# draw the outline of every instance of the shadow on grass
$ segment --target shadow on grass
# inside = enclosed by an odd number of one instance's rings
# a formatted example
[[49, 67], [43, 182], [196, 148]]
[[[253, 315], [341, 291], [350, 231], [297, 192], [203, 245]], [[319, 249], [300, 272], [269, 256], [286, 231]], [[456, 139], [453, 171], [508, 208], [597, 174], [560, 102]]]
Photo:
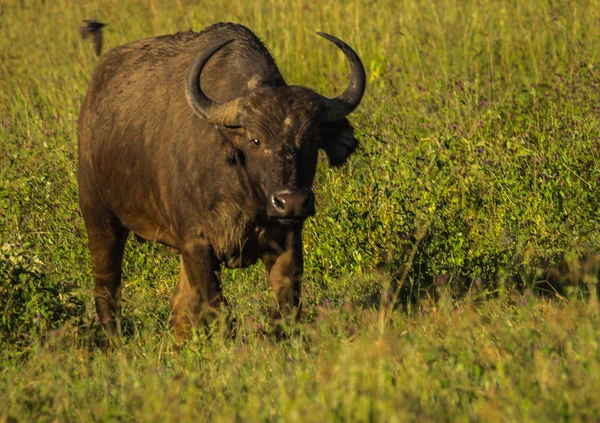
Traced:
[[[598, 284], [600, 280], [600, 254], [590, 252], [581, 258], [561, 258], [558, 265], [546, 262], [534, 267], [522, 265], [516, 266], [509, 270], [501, 269], [486, 278], [466, 275], [461, 269], [438, 274], [429, 270], [423, 257], [414, 261], [412, 267], [408, 270], [406, 278], [401, 278], [406, 269], [400, 264], [393, 262], [382, 264], [379, 269], [383, 276], [389, 279], [388, 285], [369, 298], [365, 298], [365, 306], [376, 307], [391, 300], [383, 297], [392, 293], [397, 293], [394, 307], [406, 310], [412, 307], [418, 307], [422, 301], [436, 302], [443, 296], [458, 300], [468, 297], [480, 300], [494, 298], [509, 292], [529, 292], [542, 297], [563, 300], [575, 296], [584, 298], [596, 296], [600, 299]], [[471, 263], [463, 269], [473, 268]]]

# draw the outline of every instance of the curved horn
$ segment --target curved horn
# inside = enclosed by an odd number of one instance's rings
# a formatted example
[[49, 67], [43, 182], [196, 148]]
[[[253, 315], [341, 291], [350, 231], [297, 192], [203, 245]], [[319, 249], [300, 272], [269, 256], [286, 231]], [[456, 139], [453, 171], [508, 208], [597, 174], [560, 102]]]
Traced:
[[331, 99], [326, 99], [327, 109], [325, 120], [329, 122], [338, 121], [342, 119], [356, 109], [360, 102], [364, 93], [366, 86], [366, 76], [363, 64], [355, 51], [343, 41], [331, 35], [320, 32], [316, 33], [336, 45], [345, 55], [349, 61], [351, 66], [351, 76], [349, 84], [345, 91], [341, 95]]
[[204, 67], [210, 58], [218, 51], [226, 45], [232, 42], [233, 38], [219, 43], [212, 47], [202, 52], [195, 60], [189, 68], [186, 79], [186, 88], [185, 93], [187, 101], [195, 113], [202, 118], [210, 122], [227, 126], [238, 126], [238, 114], [239, 98], [226, 103], [220, 104], [208, 98], [201, 89], [200, 75]]

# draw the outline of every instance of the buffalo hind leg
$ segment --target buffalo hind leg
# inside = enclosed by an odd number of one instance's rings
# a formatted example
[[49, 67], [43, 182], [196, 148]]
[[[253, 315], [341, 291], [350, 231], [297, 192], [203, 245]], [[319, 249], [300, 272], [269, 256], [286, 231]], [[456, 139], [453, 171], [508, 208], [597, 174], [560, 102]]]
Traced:
[[220, 280], [214, 270], [215, 261], [209, 248], [197, 243], [188, 243], [181, 250], [179, 281], [175, 291], [172, 304], [173, 312], [173, 321], [175, 337], [178, 342], [182, 342], [191, 335], [192, 330], [199, 323], [207, 324], [214, 319], [223, 302]]
[[124, 249], [129, 231], [122, 225], [117, 217], [109, 211], [96, 208], [82, 206], [82, 212], [86, 225], [88, 236], [88, 244], [91, 256], [93, 274], [95, 283], [94, 292], [97, 313], [99, 320], [108, 331], [113, 334], [118, 330], [117, 321], [120, 317], [121, 274]]

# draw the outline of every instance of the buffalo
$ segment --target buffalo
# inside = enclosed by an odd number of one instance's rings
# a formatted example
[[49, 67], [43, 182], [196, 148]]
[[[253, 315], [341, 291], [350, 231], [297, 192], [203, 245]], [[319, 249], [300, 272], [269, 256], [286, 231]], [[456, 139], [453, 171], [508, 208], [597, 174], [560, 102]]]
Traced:
[[129, 232], [145, 240], [165, 244], [180, 255], [180, 275], [172, 302], [175, 337], [185, 339], [196, 324], [211, 320], [223, 302], [219, 272], [222, 267], [246, 267], [262, 259], [268, 271], [276, 302], [271, 317], [274, 321], [297, 317], [301, 308], [300, 297], [303, 268], [302, 233], [304, 220], [315, 213], [315, 199], [312, 189], [320, 148], [326, 153], [330, 166], [343, 165], [358, 146], [353, 127], [346, 118], [362, 100], [366, 82], [364, 68], [358, 55], [344, 42], [325, 33], [317, 33], [341, 49], [351, 65], [350, 83], [343, 94], [329, 99], [303, 86], [287, 85], [268, 49], [251, 30], [239, 24], [218, 23], [198, 33], [191, 31], [141, 40], [111, 49], [101, 57], [90, 83], [79, 117], [79, 200], [87, 231], [95, 284], [94, 295], [98, 317], [105, 327], [116, 329], [120, 311], [122, 257]]

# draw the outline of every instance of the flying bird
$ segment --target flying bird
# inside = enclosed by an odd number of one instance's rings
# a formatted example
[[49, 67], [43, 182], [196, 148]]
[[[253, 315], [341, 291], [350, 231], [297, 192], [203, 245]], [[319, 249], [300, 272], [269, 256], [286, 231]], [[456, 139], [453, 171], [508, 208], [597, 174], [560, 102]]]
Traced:
[[96, 20], [84, 20], [85, 26], [80, 27], [80, 32], [83, 39], [87, 39], [88, 37], [92, 37], [92, 41], [94, 45], [94, 49], [97, 56], [101, 55], [103, 41], [102, 28], [107, 25]]

